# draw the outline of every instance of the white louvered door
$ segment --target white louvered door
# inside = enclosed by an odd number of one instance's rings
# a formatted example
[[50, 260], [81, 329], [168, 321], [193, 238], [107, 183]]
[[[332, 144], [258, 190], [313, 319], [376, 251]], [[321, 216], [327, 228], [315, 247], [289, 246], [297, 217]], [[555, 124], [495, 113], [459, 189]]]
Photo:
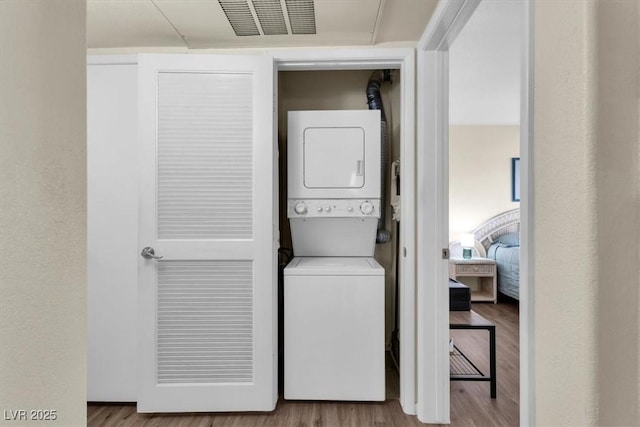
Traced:
[[139, 258], [138, 412], [267, 411], [274, 409], [277, 400], [276, 255], [277, 215], [275, 210], [276, 182], [274, 131], [274, 83], [272, 58], [263, 56], [174, 55], [141, 55], [139, 62], [140, 174], [140, 249], [150, 246], [161, 259]]

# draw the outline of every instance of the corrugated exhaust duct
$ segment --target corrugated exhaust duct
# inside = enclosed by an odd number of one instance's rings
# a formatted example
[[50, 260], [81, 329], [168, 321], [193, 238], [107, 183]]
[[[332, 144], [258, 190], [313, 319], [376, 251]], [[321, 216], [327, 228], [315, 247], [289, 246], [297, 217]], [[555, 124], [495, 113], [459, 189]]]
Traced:
[[380, 213], [380, 217], [378, 221], [378, 226], [376, 239], [376, 243], [387, 243], [391, 237], [391, 233], [385, 229], [386, 223], [386, 193], [385, 188], [389, 146], [389, 135], [387, 122], [383, 104], [380, 92], [380, 88], [385, 81], [391, 83], [392, 79], [392, 70], [379, 70], [373, 72], [369, 79], [366, 90], [367, 102], [370, 110], [380, 110], [381, 116], [381, 171], [380, 176], [381, 182]]

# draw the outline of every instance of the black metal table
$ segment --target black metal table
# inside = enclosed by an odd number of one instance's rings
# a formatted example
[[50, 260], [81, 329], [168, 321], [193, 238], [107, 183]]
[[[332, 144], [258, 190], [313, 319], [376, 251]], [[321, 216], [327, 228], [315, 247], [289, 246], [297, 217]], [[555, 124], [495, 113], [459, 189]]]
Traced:
[[497, 393], [496, 380], [496, 342], [495, 325], [472, 310], [469, 311], [451, 311], [449, 317], [450, 329], [465, 330], [487, 330], [489, 334], [490, 367], [488, 375], [485, 375], [458, 347], [454, 345], [454, 351], [450, 355], [450, 362], [451, 370], [450, 379], [453, 381], [490, 381], [491, 398], [496, 398]]

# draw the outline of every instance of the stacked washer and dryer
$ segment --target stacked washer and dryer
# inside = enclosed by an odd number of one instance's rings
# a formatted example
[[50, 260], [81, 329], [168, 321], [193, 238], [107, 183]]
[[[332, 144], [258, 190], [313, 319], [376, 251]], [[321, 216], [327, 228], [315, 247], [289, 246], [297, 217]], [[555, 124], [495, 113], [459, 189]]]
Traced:
[[288, 113], [288, 213], [295, 257], [284, 271], [284, 394], [286, 399], [380, 401], [385, 400], [385, 320], [384, 315], [385, 271], [373, 258], [380, 210], [381, 182], [380, 176], [381, 118], [379, 110], [337, 111], [293, 111]]

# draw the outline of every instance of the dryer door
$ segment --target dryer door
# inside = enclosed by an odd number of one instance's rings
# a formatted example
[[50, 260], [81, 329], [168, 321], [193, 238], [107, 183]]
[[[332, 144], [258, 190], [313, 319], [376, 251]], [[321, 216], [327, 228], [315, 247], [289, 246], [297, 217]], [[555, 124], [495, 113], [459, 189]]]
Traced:
[[380, 195], [380, 161], [381, 153], [380, 140], [381, 134], [379, 110], [325, 110], [321, 111], [288, 111], [287, 174], [287, 190], [289, 199], [344, 199], [348, 198], [363, 199], [378, 199]]
[[362, 188], [364, 184], [365, 151], [364, 130], [358, 127], [337, 127], [333, 128], [307, 128], [304, 132], [304, 187], [311, 188], [339, 189], [346, 188]]

